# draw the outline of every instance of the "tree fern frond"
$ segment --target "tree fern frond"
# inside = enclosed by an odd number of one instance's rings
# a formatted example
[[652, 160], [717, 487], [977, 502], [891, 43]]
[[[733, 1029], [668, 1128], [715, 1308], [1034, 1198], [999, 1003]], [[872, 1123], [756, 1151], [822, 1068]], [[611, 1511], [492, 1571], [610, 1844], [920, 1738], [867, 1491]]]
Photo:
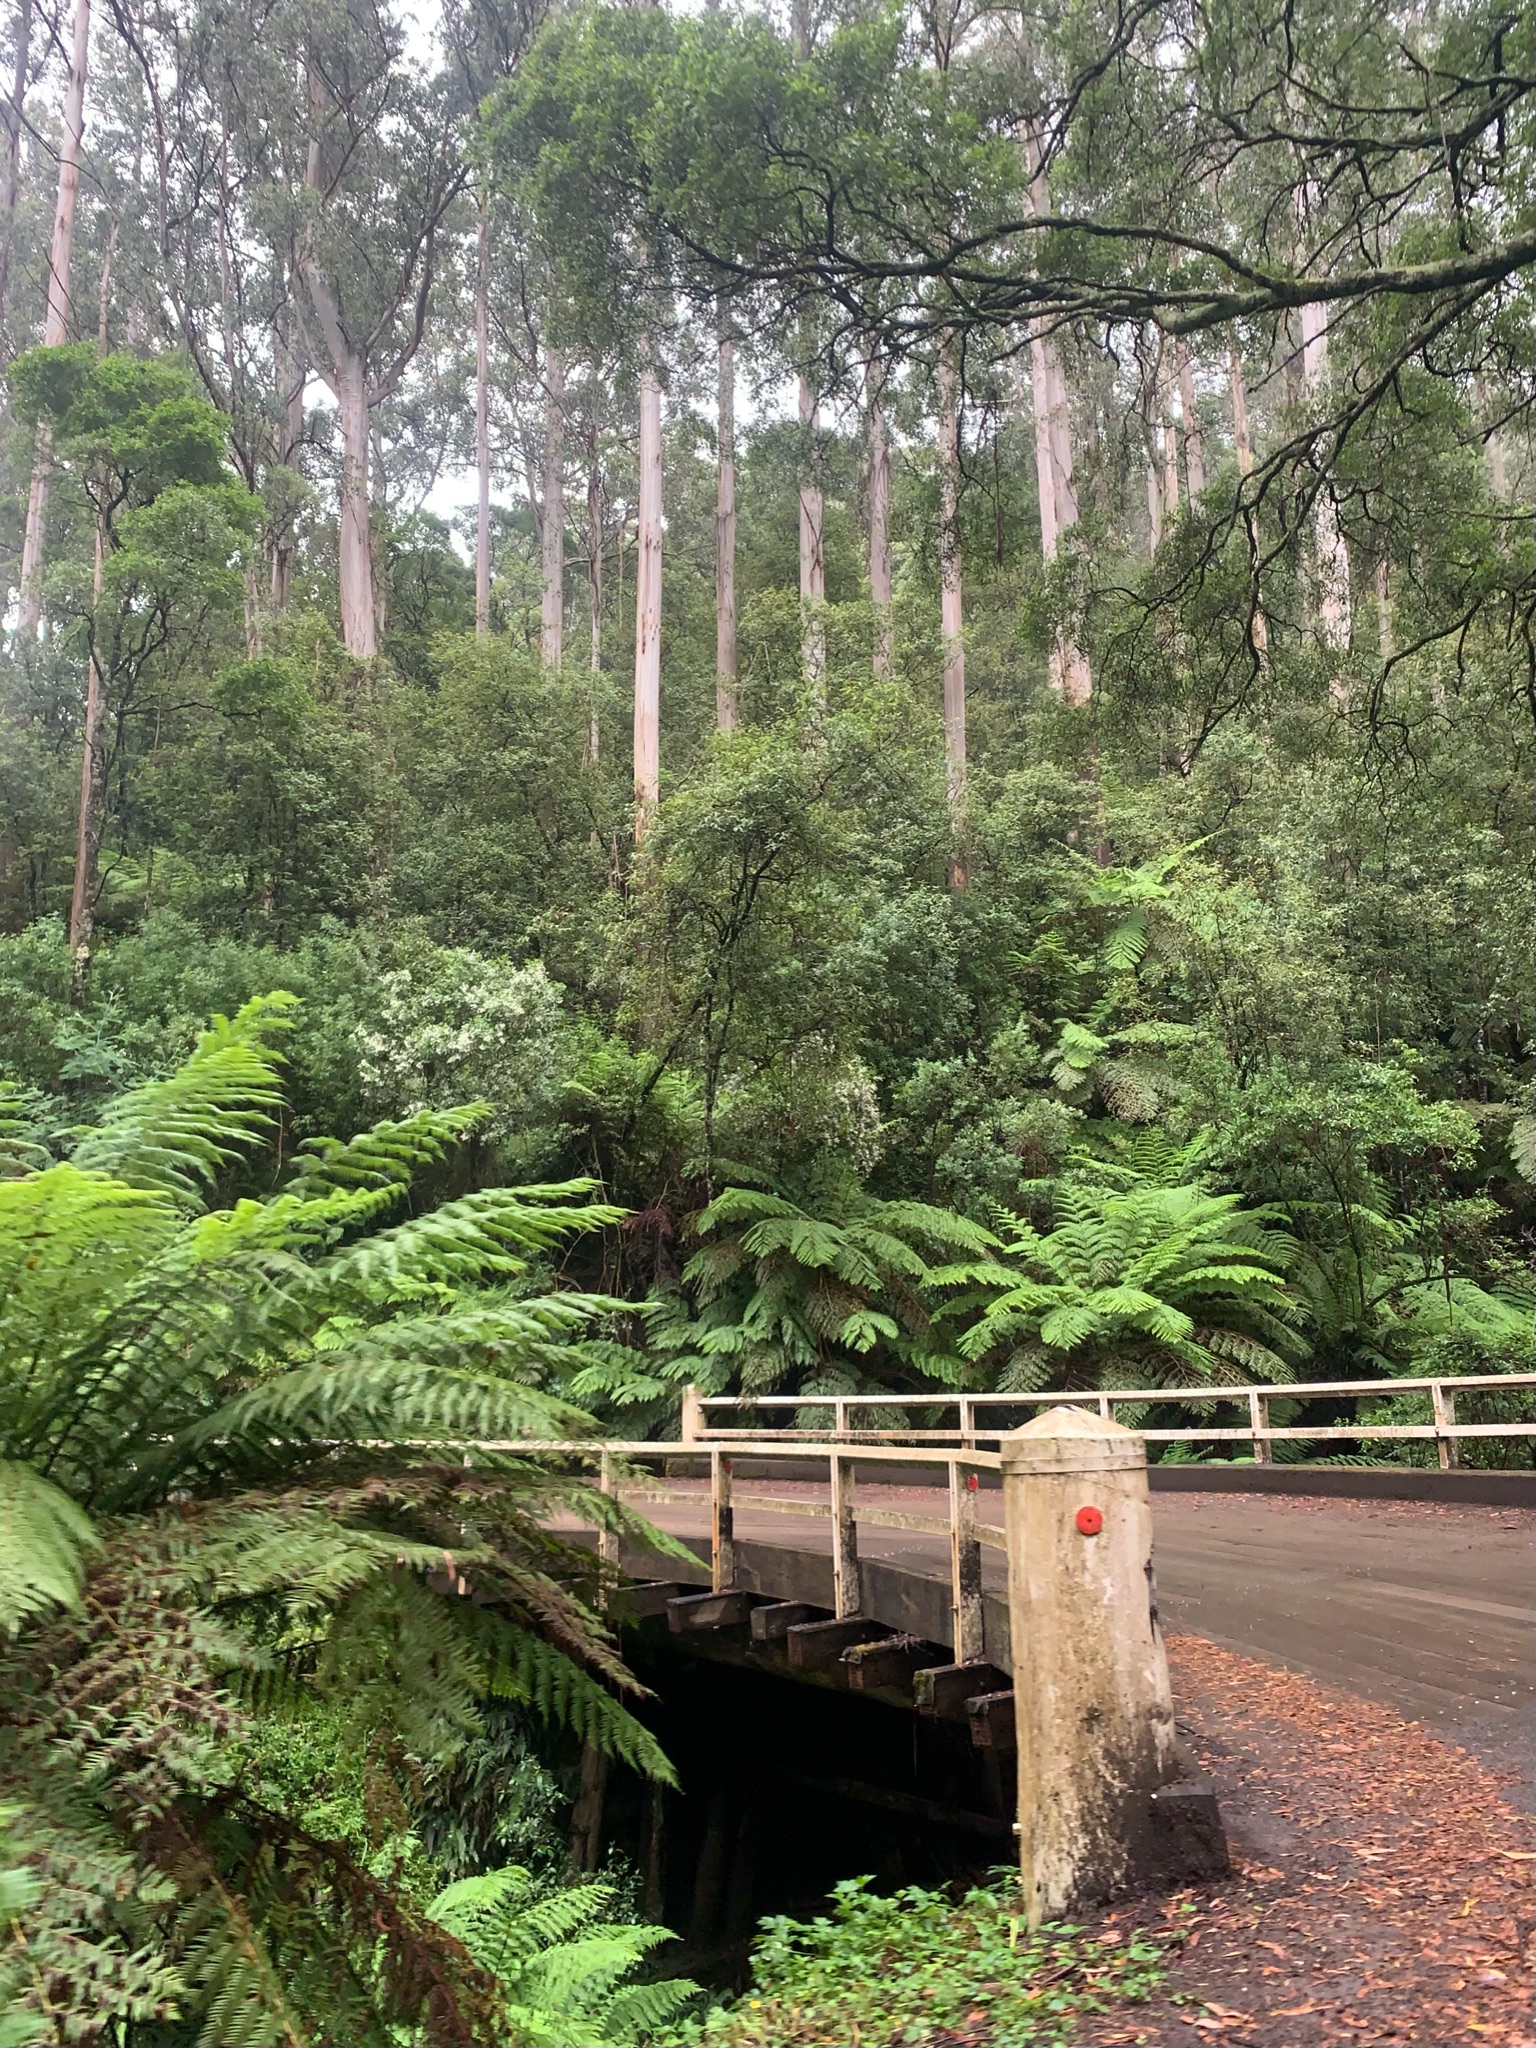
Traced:
[[488, 1678], [492, 1692], [525, 1701], [544, 1719], [569, 1728], [579, 1739], [628, 1765], [643, 1777], [675, 1786], [676, 1772], [653, 1735], [597, 1682], [531, 1632], [507, 1623], [498, 1628]]
[[73, 1608], [79, 1604], [87, 1554], [100, 1544], [89, 1518], [69, 1496], [30, 1465], [4, 1459], [0, 1464], [0, 1629], [13, 1633], [25, 1618], [55, 1606]]
[[72, 1160], [81, 1171], [108, 1174], [131, 1186], [149, 1189], [194, 1208], [216, 1173], [269, 1125], [281, 1101], [277, 1054], [271, 1042], [275, 1034], [288, 1027], [296, 997], [281, 991], [247, 1001], [233, 1019], [216, 1016], [188, 1059], [171, 1075], [142, 1084], [108, 1103], [97, 1126], [82, 1131], [73, 1147]]

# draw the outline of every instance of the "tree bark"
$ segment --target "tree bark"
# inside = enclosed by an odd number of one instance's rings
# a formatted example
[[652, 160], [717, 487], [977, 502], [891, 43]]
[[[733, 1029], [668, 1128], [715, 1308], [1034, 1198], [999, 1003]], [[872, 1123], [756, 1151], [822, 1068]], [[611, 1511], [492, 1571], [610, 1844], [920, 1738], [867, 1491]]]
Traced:
[[1234, 340], [1229, 346], [1229, 382], [1233, 420], [1234, 447], [1239, 474], [1245, 478], [1252, 473], [1254, 464], [1243, 367], [1237, 345]]
[[490, 482], [489, 394], [488, 217], [486, 196], [482, 187], [478, 213], [475, 312], [476, 361], [475, 436], [478, 487], [475, 568], [475, 631], [478, 638], [486, 638], [490, 628]]
[[[305, 433], [304, 392], [307, 375], [290, 342], [283, 314], [279, 314], [273, 325], [274, 366], [278, 385], [277, 399], [284, 423], [278, 457], [282, 467], [298, 474]], [[289, 600], [294, 547], [292, 531], [286, 521], [273, 540], [270, 583], [270, 601], [275, 611], [285, 610]]]
[[873, 669], [876, 675], [889, 676], [893, 665], [892, 571], [889, 523], [890, 487], [890, 448], [888, 427], [883, 405], [884, 368], [871, 357], [865, 373], [866, 405], [868, 536], [869, 575], [874, 616]]
[[565, 388], [565, 359], [562, 351], [551, 347], [547, 352], [541, 565], [540, 658], [547, 667], [558, 668], [563, 660], [565, 538], [564, 480]]
[[1184, 441], [1187, 486], [1192, 502], [1203, 494], [1206, 482], [1202, 426], [1199, 419], [1193, 375], [1193, 359], [1188, 343], [1181, 337], [1176, 344], [1176, 360]]
[[717, 427], [717, 493], [715, 545], [717, 649], [716, 718], [718, 731], [734, 730], [738, 717], [738, 660], [735, 579], [736, 529], [735, 431], [735, 348], [730, 314], [722, 309], [718, 353]]
[[[1058, 559], [1062, 536], [1078, 522], [1078, 506], [1072, 453], [1068, 393], [1059, 348], [1040, 320], [1030, 322], [1030, 372], [1042, 553], [1047, 563]], [[1049, 682], [1070, 704], [1084, 703], [1091, 694], [1091, 673], [1086, 655], [1069, 632], [1061, 628], [1054, 637], [1049, 666]], [[1032, 125], [1025, 132], [1025, 154], [1030, 171], [1029, 206], [1038, 217], [1050, 211], [1039, 134]]]
[[661, 393], [655, 370], [649, 367], [641, 373], [639, 389], [640, 422], [633, 747], [636, 841], [642, 839], [659, 802], [659, 712], [662, 540]]
[[823, 536], [824, 501], [819, 479], [819, 410], [809, 382], [803, 375], [799, 381], [798, 408], [802, 434], [802, 480], [799, 493], [799, 559], [802, 614], [802, 659], [806, 676], [818, 698], [824, 685], [826, 654], [824, 609], [825, 597], [825, 570]]
[[370, 660], [377, 654], [377, 623], [374, 597], [370, 510], [370, 423], [363, 358], [355, 349], [347, 347], [338, 354], [333, 349], [333, 370], [343, 439], [343, 460], [340, 486], [339, 589], [343, 640], [348, 652], [360, 660]]
[[96, 515], [92, 597], [92, 626], [88, 667], [75, 864], [69, 922], [69, 943], [77, 996], [83, 989], [92, 939], [106, 801], [108, 761], [105, 740], [105, 693], [97, 640], [100, 605], [104, 582], [105, 526], [102, 513]]
[[[82, 146], [92, 0], [76, 0], [71, 65], [65, 93], [63, 143], [60, 155], [55, 217], [50, 252], [43, 345], [58, 346], [68, 338], [71, 311], [70, 276]], [[23, 537], [17, 631], [19, 640], [35, 636], [40, 619], [48, 501], [52, 469], [52, 434], [39, 427]]]
[[1058, 553], [1058, 528], [1056, 514], [1055, 469], [1052, 457], [1050, 430], [1050, 385], [1046, 343], [1040, 321], [1031, 321], [1030, 359], [1031, 389], [1042, 555], [1047, 562], [1055, 561]]
[[[1318, 622], [1324, 644], [1338, 651], [1348, 646], [1351, 633], [1350, 565], [1347, 546], [1340, 529], [1336, 505], [1325, 479], [1318, 493], [1314, 507], [1318, 592]], [[1309, 405], [1319, 397], [1327, 380], [1327, 306], [1313, 302], [1300, 307], [1303, 391]]]
[[[602, 672], [602, 619], [604, 556], [604, 526], [602, 474], [597, 427], [594, 421], [589, 432], [587, 483], [587, 518], [589, 541], [588, 570], [590, 621], [589, 667], [594, 679]], [[597, 765], [600, 753], [600, 733], [597, 692], [594, 686], [589, 702], [585, 760], [588, 765]]]
[[[1243, 366], [1237, 343], [1234, 339], [1229, 345], [1228, 373], [1232, 408], [1234, 449], [1240, 477], [1246, 479], [1252, 472], [1254, 463]], [[1262, 608], [1257, 582], [1257, 544], [1250, 537], [1250, 565], [1254, 580], [1250, 619], [1250, 634], [1255, 652], [1262, 657], [1268, 646], [1267, 620]]]
[[15, 63], [12, 90], [5, 107], [5, 156], [3, 184], [0, 188], [0, 334], [3, 330], [19, 187], [20, 140], [29, 70], [33, 0], [19, 0], [16, 32]]
[[963, 840], [967, 777], [965, 669], [962, 556], [959, 517], [960, 474], [959, 385], [955, 339], [951, 334], [942, 345], [939, 367], [938, 445], [941, 519], [941, 627], [943, 710], [946, 770], [946, 792], [950, 823], [949, 883], [954, 890], [965, 887], [968, 876]]

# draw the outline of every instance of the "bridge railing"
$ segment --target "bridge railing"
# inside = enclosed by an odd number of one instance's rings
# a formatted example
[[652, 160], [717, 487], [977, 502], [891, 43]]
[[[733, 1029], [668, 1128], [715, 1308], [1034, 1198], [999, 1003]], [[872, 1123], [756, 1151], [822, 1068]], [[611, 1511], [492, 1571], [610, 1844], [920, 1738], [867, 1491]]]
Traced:
[[[952, 1639], [956, 1663], [979, 1661], [983, 1655], [981, 1546], [1007, 1550], [1003, 1527], [984, 1522], [977, 1513], [980, 1472], [1000, 1472], [1002, 1459], [996, 1451], [865, 1445], [846, 1449], [821, 1441], [759, 1440], [775, 1465], [803, 1465], [807, 1478], [827, 1488], [823, 1498], [785, 1497], [754, 1490], [749, 1500], [753, 1511], [830, 1520], [834, 1615], [843, 1620], [861, 1612], [859, 1525], [937, 1535], [948, 1542], [950, 1568]], [[467, 1459], [477, 1450], [560, 1456], [597, 1464], [600, 1491], [637, 1503], [698, 1498], [670, 1484], [667, 1465], [708, 1463], [712, 1591], [724, 1592], [736, 1584], [735, 1467], [744, 1449], [682, 1440], [671, 1442], [559, 1441], [527, 1440], [464, 1446]], [[926, 1514], [859, 1497], [856, 1468], [882, 1465], [939, 1467], [947, 1484], [944, 1513]], [[613, 1566], [619, 1563], [619, 1541], [614, 1531], [599, 1531], [599, 1554]], [[663, 1475], [652, 1481], [634, 1470], [649, 1461], [663, 1465]]]
[[[1248, 1444], [1256, 1463], [1270, 1463], [1275, 1442], [1435, 1442], [1441, 1470], [1458, 1466], [1460, 1443], [1472, 1439], [1515, 1439], [1536, 1437], [1536, 1419], [1484, 1423], [1457, 1421], [1457, 1399], [1462, 1394], [1536, 1388], [1534, 1373], [1246, 1385], [1142, 1388], [1076, 1393], [922, 1394], [702, 1396], [691, 1388], [684, 1404], [682, 1435], [686, 1441], [791, 1444], [817, 1439], [868, 1445], [954, 1445], [966, 1451], [997, 1441], [1021, 1421], [1048, 1407], [1076, 1406], [1115, 1420], [1119, 1409], [1156, 1404], [1203, 1408], [1236, 1407], [1245, 1412], [1242, 1422], [1153, 1427], [1137, 1416], [1133, 1427], [1147, 1442], [1195, 1445]], [[1357, 1403], [1411, 1395], [1427, 1396], [1431, 1419], [1423, 1424], [1350, 1421], [1271, 1426], [1272, 1403], [1324, 1399]], [[918, 1427], [860, 1426], [859, 1415], [894, 1410], [955, 1415], [952, 1424]], [[827, 1424], [805, 1427], [802, 1417], [825, 1413]], [[775, 1416], [796, 1417], [790, 1426], [773, 1427]]]

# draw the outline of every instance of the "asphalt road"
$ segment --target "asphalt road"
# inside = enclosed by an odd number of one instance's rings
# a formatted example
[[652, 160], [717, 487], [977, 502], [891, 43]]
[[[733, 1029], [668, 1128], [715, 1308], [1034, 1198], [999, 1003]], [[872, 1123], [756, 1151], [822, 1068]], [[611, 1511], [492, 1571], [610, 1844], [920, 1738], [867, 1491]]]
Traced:
[[[1536, 1587], [1533, 1583], [1533, 1517], [1528, 1511], [1404, 1502], [1319, 1500], [1270, 1496], [1159, 1494], [1153, 1498], [1155, 1554], [1160, 1606], [1169, 1632], [1191, 1632], [1372, 1699], [1462, 1745], [1512, 1781], [1509, 1795], [1518, 1804], [1531, 1805], [1533, 1676], [1536, 1672]], [[779, 1483], [737, 1485], [737, 1536], [824, 1554], [830, 1547], [829, 1524], [753, 1508], [753, 1491], [817, 1498], [817, 1489]], [[860, 1557], [946, 1580], [948, 1546], [933, 1536], [867, 1527], [860, 1530]], [[700, 1536], [706, 1531], [706, 1501], [635, 1504], [678, 1535]], [[940, 1496], [870, 1486], [862, 1497], [899, 1507], [942, 1511]], [[1005, 1555], [989, 1546], [983, 1550], [984, 1579], [990, 1592], [1004, 1586]], [[983, 1495], [982, 1517], [996, 1519], [1001, 1502]]]

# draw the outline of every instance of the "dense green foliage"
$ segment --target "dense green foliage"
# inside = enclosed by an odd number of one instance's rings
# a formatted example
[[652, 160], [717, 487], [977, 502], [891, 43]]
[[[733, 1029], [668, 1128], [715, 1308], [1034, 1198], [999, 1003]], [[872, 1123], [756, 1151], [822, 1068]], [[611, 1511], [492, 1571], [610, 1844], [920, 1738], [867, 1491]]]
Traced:
[[492, 2028], [498, 1992], [397, 1870], [378, 1871], [345, 1829], [315, 1833], [303, 1797], [270, 1798], [272, 1738], [326, 1712], [339, 1757], [358, 1760], [373, 1799], [423, 1807], [422, 1771], [450, 1769], [484, 1737], [487, 1702], [507, 1700], [658, 1777], [671, 1768], [619, 1697], [637, 1691], [603, 1627], [593, 1564], [544, 1526], [562, 1507], [609, 1526], [644, 1528], [605, 1495], [486, 1448], [465, 1465], [463, 1443], [591, 1431], [557, 1387], [613, 1347], [587, 1333], [613, 1304], [582, 1293], [536, 1291], [535, 1266], [575, 1233], [615, 1221], [584, 1184], [467, 1192], [431, 1187], [486, 1109], [426, 1111], [342, 1141], [312, 1139], [268, 1188], [210, 1208], [214, 1189], [251, 1173], [282, 1096], [275, 1046], [293, 999], [270, 996], [216, 1021], [178, 1070], [111, 1098], [50, 1162], [47, 1129], [14, 1100], [5, 1135], [14, 1171], [0, 1182], [0, 1269], [5, 1339], [0, 1408], [0, 1767], [15, 1835], [43, 1883], [27, 1922], [26, 2008], [66, 2037], [184, 2020], [199, 2040], [392, 2039], [397, 2026], [449, 2041]]
[[1070, 2039], [1073, 2017], [1113, 2001], [1142, 1999], [1159, 1983], [1169, 1946], [1113, 1926], [1093, 1936], [1067, 1926], [1027, 1933], [1016, 1881], [1006, 1876], [959, 1899], [912, 1886], [880, 1898], [860, 1878], [836, 1886], [828, 1915], [803, 1923], [781, 1918], [767, 1921], [754, 1951], [752, 1989], [726, 2009], [716, 2009], [675, 2036], [679, 2041], [731, 2048], [835, 2048], [857, 2039], [868, 2048], [900, 2048], [979, 2029], [999, 2048], [1053, 2048]]

